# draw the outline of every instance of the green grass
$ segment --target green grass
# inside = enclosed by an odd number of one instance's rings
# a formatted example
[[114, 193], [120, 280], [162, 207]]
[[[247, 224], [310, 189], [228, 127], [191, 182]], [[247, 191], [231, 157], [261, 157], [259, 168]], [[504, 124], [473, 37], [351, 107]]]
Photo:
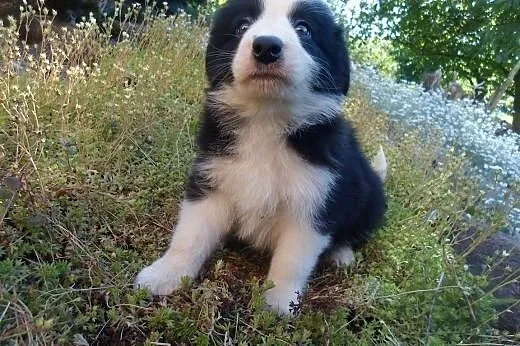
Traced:
[[[281, 318], [263, 310], [262, 294], [268, 261], [260, 254], [241, 248], [219, 250], [195, 282], [167, 298], [152, 298], [146, 290], [134, 291], [131, 284], [138, 270], [158, 257], [167, 247], [190, 163], [194, 156], [194, 136], [203, 99], [204, 77], [203, 70], [205, 27], [178, 19], [176, 28], [168, 28], [167, 21], [158, 21], [139, 38], [110, 47], [102, 45], [93, 28], [77, 34], [85, 39], [78, 43], [54, 41], [55, 46], [74, 46], [77, 59], [52, 62], [36, 59], [25, 74], [1, 73], [0, 78], [0, 278], [0, 344], [81, 344], [82, 340], [94, 344], [259, 344], [395, 344], [514, 343], [514, 335], [498, 334], [491, 326], [499, 311], [494, 311], [494, 298], [485, 292], [486, 278], [471, 276], [452, 248], [457, 234], [475, 225], [466, 224], [461, 216], [466, 212], [478, 217], [479, 192], [461, 173], [465, 160], [450, 154], [435, 166], [439, 144], [434, 138], [427, 144], [414, 134], [405, 132], [367, 104], [362, 90], [354, 86], [345, 113], [354, 124], [367, 155], [373, 155], [380, 144], [385, 147], [391, 166], [387, 189], [389, 208], [386, 223], [375, 238], [358, 254], [355, 266], [336, 270], [320, 264], [300, 307], [298, 318]], [[8, 68], [15, 57], [13, 33], [1, 28], [2, 68]], [[60, 79], [62, 64], [74, 65], [67, 81]], [[488, 234], [498, 229], [504, 218], [489, 221]], [[86, 58], [89, 65], [78, 63]]]

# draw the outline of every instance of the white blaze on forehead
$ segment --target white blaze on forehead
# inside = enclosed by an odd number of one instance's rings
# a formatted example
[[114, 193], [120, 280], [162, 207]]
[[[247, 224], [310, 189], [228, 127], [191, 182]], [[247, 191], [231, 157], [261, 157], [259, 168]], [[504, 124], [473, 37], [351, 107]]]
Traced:
[[284, 16], [288, 17], [292, 11], [298, 3], [317, 4], [323, 4], [323, 0], [262, 0], [263, 8], [262, 17], [268, 18], [269, 17], [275, 17]]
[[292, 31], [292, 25], [289, 18], [291, 11], [299, 0], [263, 0], [263, 8], [262, 13], [246, 35], [251, 38], [264, 35], [271, 35], [279, 37], [285, 43], [286, 41], [294, 39], [295, 35]]
[[260, 16], [245, 35], [255, 37], [263, 35], [271, 35], [279, 37], [284, 43], [298, 39], [293, 27], [290, 16], [299, 3], [316, 4], [322, 4], [323, 0], [262, 0], [262, 12]]
[[303, 0], [263, 0], [264, 8], [262, 16], [268, 18], [273, 17], [284, 16], [288, 16], [296, 3]]

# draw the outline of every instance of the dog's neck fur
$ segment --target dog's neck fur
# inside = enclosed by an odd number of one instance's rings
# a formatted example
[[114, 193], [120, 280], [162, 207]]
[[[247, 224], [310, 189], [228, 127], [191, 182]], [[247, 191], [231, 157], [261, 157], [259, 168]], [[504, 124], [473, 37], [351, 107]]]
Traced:
[[314, 92], [303, 88], [297, 92], [293, 93], [289, 96], [285, 95], [279, 98], [273, 97], [261, 97], [244, 92], [238, 87], [231, 85], [227, 85], [217, 90], [209, 91], [207, 97], [207, 101], [221, 110], [226, 113], [233, 113], [237, 118], [246, 119], [262, 118], [262, 121], [269, 123], [279, 129], [280, 133], [291, 133], [296, 130], [325, 122], [342, 114], [342, 106], [345, 98], [341, 95], [329, 94]]

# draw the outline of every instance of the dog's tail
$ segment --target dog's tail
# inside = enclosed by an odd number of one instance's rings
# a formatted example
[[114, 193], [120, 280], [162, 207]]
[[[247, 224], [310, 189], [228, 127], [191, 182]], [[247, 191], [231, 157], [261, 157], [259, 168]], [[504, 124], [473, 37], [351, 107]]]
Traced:
[[382, 182], [386, 182], [385, 181], [387, 177], [388, 167], [386, 156], [383, 150], [382, 146], [380, 146], [380, 148], [377, 154], [372, 161], [372, 167], [376, 173], [380, 178]]

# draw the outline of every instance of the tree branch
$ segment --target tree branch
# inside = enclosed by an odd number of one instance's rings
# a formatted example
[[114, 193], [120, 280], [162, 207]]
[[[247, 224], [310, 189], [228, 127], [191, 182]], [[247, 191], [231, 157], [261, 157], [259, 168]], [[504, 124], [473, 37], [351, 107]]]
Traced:
[[496, 109], [497, 105], [502, 98], [506, 91], [513, 83], [515, 77], [520, 70], [520, 60], [518, 60], [516, 64], [510, 72], [506, 80], [496, 89], [491, 98], [487, 106], [487, 110], [491, 112]]

